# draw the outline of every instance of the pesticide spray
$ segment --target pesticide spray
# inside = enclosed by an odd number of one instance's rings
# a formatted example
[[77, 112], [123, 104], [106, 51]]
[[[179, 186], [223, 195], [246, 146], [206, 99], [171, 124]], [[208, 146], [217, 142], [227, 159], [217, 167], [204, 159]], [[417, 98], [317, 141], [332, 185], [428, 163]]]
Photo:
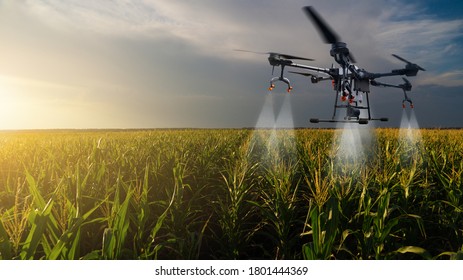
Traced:
[[420, 155], [421, 145], [421, 134], [419, 126], [413, 107], [408, 114], [405, 108], [402, 113], [401, 123], [399, 133], [399, 151], [401, 156], [401, 160], [402, 164], [406, 166], [410, 164], [412, 160], [416, 159]]
[[[267, 150], [266, 155], [262, 155], [266, 161], [273, 160], [278, 157], [280, 157], [280, 150], [283, 149], [285, 154], [295, 154], [294, 120], [293, 119], [289, 93], [283, 96], [276, 94], [267, 94], [265, 100], [264, 104], [256, 124], [256, 128], [265, 128], [265, 130], [256, 130], [252, 136], [252, 141], [255, 143], [264, 144]], [[281, 135], [281, 133], [285, 132], [284, 137], [279, 137], [279, 130]]]

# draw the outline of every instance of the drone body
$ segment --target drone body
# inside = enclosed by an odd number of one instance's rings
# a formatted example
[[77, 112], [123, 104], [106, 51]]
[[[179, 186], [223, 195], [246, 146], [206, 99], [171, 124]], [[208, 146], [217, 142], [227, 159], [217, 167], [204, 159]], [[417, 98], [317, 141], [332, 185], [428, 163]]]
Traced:
[[[287, 84], [287, 93], [291, 92], [292, 88], [289, 79], [284, 76], [284, 71], [285, 67], [290, 67], [304, 69], [309, 71], [323, 74], [323, 76], [305, 72], [288, 71], [294, 73], [310, 77], [312, 83], [317, 83], [321, 81], [328, 80], [332, 81], [333, 89], [336, 93], [333, 115], [331, 119], [319, 120], [321, 119], [310, 119], [311, 123], [326, 122], [355, 122], [361, 124], [366, 124], [371, 120], [387, 121], [387, 118], [372, 118], [370, 108], [369, 94], [370, 92], [370, 86], [389, 87], [399, 88], [403, 90], [404, 95], [403, 106], [405, 109], [405, 102], [409, 103], [411, 108], [413, 108], [413, 104], [406, 92], [411, 90], [412, 86], [408, 80], [404, 78], [405, 84], [394, 85], [375, 81], [375, 79], [388, 76], [416, 76], [419, 70], [426, 71], [422, 67], [408, 61], [397, 55], [393, 54], [394, 57], [406, 63], [405, 68], [393, 70], [387, 73], [372, 73], [358, 67], [354, 64], [356, 62], [346, 43], [340, 41], [339, 37], [328, 25], [316, 11], [313, 7], [308, 6], [302, 9], [317, 28], [320, 34], [326, 43], [331, 44], [330, 54], [340, 67], [322, 68], [296, 63], [292, 60], [301, 60], [312, 61], [312, 59], [272, 52], [264, 53], [269, 55], [268, 59], [272, 69], [272, 75], [275, 66], [281, 68], [280, 76], [274, 77], [270, 80], [270, 91], [275, 88], [274, 82], [281, 81]], [[337, 109], [346, 109], [346, 114], [343, 120], [336, 120]], [[360, 118], [361, 111], [367, 111], [367, 118]]]

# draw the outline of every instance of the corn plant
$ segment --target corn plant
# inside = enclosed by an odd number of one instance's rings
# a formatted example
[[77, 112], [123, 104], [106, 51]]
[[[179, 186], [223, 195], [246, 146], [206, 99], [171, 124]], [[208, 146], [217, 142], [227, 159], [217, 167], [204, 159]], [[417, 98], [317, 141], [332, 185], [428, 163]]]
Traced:
[[38, 131], [0, 132], [0, 259], [242, 259], [246, 258], [275, 259], [460, 259], [463, 246], [462, 184], [463, 180], [463, 132], [459, 130], [425, 130], [403, 131], [396, 129], [374, 129], [365, 139], [372, 142], [363, 149], [350, 154], [341, 141], [355, 140], [346, 144], [357, 143], [354, 134], [349, 138], [342, 129], [212, 129], [206, 130], [167, 129], [136, 131]]
[[[298, 233], [297, 230], [303, 224], [297, 219], [300, 209], [298, 208], [300, 179], [296, 176], [299, 164], [295, 153], [292, 149], [295, 148], [292, 135], [280, 134], [280, 139], [276, 134], [269, 152], [271, 156], [265, 164], [260, 182], [260, 199], [251, 203], [260, 209], [263, 217], [262, 226], [265, 231], [264, 235], [273, 243], [275, 247], [274, 251], [269, 251], [273, 258], [278, 259], [290, 258], [295, 255], [295, 245], [299, 243]], [[290, 152], [284, 152], [280, 151], [281, 145], [291, 147]]]
[[335, 197], [331, 197], [326, 203], [319, 205], [310, 203], [305, 224], [309, 227], [310, 230], [304, 230], [303, 235], [311, 235], [312, 241], [303, 245], [302, 249], [304, 258], [311, 260], [324, 259], [324, 260], [332, 258], [339, 233], [339, 206], [338, 201]]
[[256, 186], [255, 180], [252, 180], [259, 164], [253, 164], [251, 160], [252, 149], [252, 145], [248, 140], [242, 146], [232, 158], [228, 159], [221, 174], [225, 188], [225, 195], [220, 192], [217, 198], [215, 210], [217, 213], [220, 230], [216, 235], [222, 248], [223, 256], [229, 259], [238, 259], [246, 249], [247, 243], [254, 233], [255, 229], [250, 225], [251, 219], [255, 216], [255, 212], [248, 201], [255, 199], [253, 190]]

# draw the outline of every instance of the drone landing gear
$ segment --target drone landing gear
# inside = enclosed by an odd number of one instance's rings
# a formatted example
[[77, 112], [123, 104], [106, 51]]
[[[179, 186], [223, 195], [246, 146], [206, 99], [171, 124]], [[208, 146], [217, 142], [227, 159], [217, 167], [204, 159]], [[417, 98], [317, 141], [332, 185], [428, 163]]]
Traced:
[[[364, 125], [369, 123], [369, 119], [364, 118], [354, 119], [337, 120], [329, 119], [321, 119], [311, 118], [310, 121], [312, 123], [319, 123], [323, 122], [332, 123], [356, 123]], [[372, 120], [374, 120], [373, 118]]]
[[282, 77], [284, 78], [279, 77], [275, 77], [271, 79], [269, 88], [267, 89], [270, 91], [271, 91], [275, 88], [275, 84], [272, 82], [278, 81], [278, 80], [283, 82], [287, 84], [288, 85], [287, 90], [288, 94], [289, 93], [291, 92], [293, 88], [290, 84], [290, 81], [286, 78]]
[[402, 102], [402, 108], [404, 109], [406, 108], [406, 104], [404, 103], [408, 102], [410, 106], [411, 109], [415, 108], [414, 107], [412, 100], [410, 99], [409, 98], [407, 94], [405, 89], [403, 89], [404, 97], [403, 101]]
[[[293, 88], [290, 84], [290, 83], [289, 79], [283, 76], [284, 74], [284, 66], [286, 65], [281, 65], [281, 73], [279, 77], [273, 77], [270, 81], [270, 88], [269, 86], [268, 90], [271, 91], [275, 88], [274, 82], [277, 81], [281, 81], [287, 84], [287, 92], [290, 93]], [[273, 71], [272, 69], [272, 73], [273, 75]]]
[[403, 100], [402, 107], [404, 110], [406, 107], [406, 106], [405, 102], [409, 102], [409, 105], [411, 109], [414, 109], [414, 106], [411, 100]]
[[356, 123], [364, 125], [369, 123], [370, 120], [375, 120], [384, 122], [388, 121], [388, 118], [373, 118], [369, 119], [365, 118], [353, 119], [337, 120], [329, 119], [323, 119], [311, 118], [310, 121], [312, 123], [319, 123], [323, 122], [332, 123]]
[[[318, 119], [314, 118], [310, 119], [310, 123], [318, 123], [322, 122], [335, 123], [356, 123], [364, 125], [369, 123], [369, 121], [380, 121], [384, 122], [388, 121], [388, 118], [372, 118], [371, 116], [369, 100], [369, 96], [368, 92], [364, 92], [366, 101], [366, 105], [361, 105], [358, 103], [363, 103], [363, 99], [357, 98], [362, 95], [357, 92], [355, 96], [350, 92], [344, 92], [344, 91], [338, 94], [341, 95], [341, 102], [347, 102], [347, 104], [338, 104], [338, 95], [336, 96], [334, 108], [333, 115], [332, 119]], [[342, 108], [346, 110], [346, 115], [343, 120], [336, 120], [336, 114], [337, 110]], [[361, 110], [366, 110], [368, 117], [366, 118], [360, 118]]]

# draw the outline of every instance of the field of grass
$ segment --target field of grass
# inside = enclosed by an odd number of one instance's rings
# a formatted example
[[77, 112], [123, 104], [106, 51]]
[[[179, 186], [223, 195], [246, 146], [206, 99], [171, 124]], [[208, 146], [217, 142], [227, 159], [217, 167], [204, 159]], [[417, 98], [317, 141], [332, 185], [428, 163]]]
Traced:
[[372, 129], [371, 143], [359, 152], [349, 153], [356, 147], [342, 146], [342, 134], [336, 130], [231, 130], [78, 131], [0, 132], [0, 259], [459, 259], [463, 258], [463, 130], [432, 130], [408, 131], [417, 137], [404, 137], [398, 129]]

